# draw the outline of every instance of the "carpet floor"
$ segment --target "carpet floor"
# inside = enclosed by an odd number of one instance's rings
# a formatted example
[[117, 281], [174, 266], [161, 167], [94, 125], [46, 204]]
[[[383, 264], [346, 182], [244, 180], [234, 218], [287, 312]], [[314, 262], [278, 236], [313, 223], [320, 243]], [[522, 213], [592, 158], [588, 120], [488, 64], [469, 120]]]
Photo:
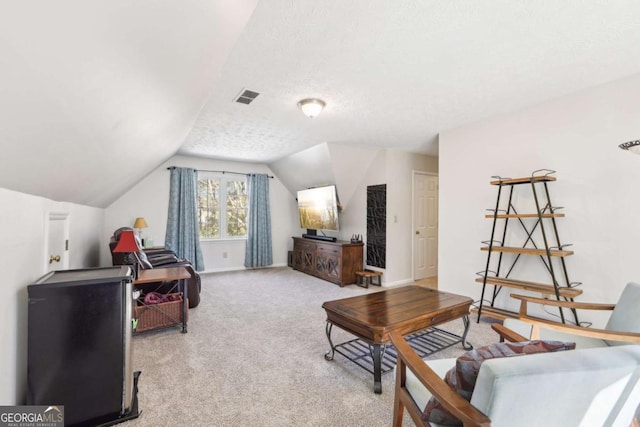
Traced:
[[[332, 362], [326, 361], [323, 356], [329, 347], [325, 334], [325, 312], [320, 306], [326, 301], [380, 291], [379, 287], [361, 288], [353, 285], [342, 288], [330, 283], [287, 268], [264, 269], [203, 275], [201, 305], [189, 311], [189, 330], [187, 334], [180, 333], [179, 328], [143, 333], [133, 338], [134, 369], [142, 371], [139, 384], [139, 406], [142, 413], [138, 419], [122, 424], [130, 426], [248, 426], [389, 426], [392, 418], [394, 371], [382, 376], [383, 394], [373, 394], [373, 378], [370, 374], [338, 354]], [[497, 341], [497, 335], [490, 330], [489, 323], [472, 321], [468, 339], [475, 347]], [[454, 357], [465, 352], [459, 344], [436, 354], [433, 358]], [[460, 334], [463, 329], [462, 319], [442, 325], [443, 329]], [[334, 327], [332, 338], [336, 344], [354, 337]], [[410, 426], [409, 417], [405, 413], [405, 424]]]

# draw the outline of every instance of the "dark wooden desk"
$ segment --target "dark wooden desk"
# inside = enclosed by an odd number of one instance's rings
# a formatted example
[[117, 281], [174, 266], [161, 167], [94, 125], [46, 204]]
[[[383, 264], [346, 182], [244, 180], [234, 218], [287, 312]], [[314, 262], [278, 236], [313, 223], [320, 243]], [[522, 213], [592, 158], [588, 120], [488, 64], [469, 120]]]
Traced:
[[469, 326], [468, 314], [472, 299], [467, 297], [433, 290], [423, 287], [411, 285], [359, 296], [326, 302], [322, 306], [327, 314], [326, 334], [331, 348], [325, 355], [326, 360], [333, 360], [336, 350], [349, 358], [346, 354], [338, 350], [331, 340], [331, 328], [335, 325], [364, 341], [372, 347], [374, 389], [375, 393], [381, 393], [381, 348], [390, 343], [390, 333], [397, 331], [405, 336], [462, 317], [465, 326], [464, 333], [456, 342], [461, 342], [465, 350], [472, 347], [465, 342]]
[[152, 283], [168, 281], [179, 281], [182, 294], [183, 306], [182, 319], [182, 332], [187, 334], [187, 316], [188, 308], [187, 293], [188, 279], [191, 277], [188, 271], [183, 267], [171, 267], [167, 268], [157, 268], [144, 270], [140, 270], [140, 276], [132, 282], [134, 286], [148, 283]]

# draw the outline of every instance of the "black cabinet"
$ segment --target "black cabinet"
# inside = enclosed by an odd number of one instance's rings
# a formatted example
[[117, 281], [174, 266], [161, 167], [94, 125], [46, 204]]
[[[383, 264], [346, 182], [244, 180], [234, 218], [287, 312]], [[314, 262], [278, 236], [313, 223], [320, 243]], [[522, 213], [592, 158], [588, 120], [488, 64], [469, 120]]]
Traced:
[[49, 273], [28, 287], [28, 386], [27, 405], [65, 405], [65, 425], [96, 425], [118, 420], [124, 420], [137, 417], [136, 384], [137, 375], [132, 370], [131, 326], [132, 300], [132, 278], [128, 266], [60, 271]]

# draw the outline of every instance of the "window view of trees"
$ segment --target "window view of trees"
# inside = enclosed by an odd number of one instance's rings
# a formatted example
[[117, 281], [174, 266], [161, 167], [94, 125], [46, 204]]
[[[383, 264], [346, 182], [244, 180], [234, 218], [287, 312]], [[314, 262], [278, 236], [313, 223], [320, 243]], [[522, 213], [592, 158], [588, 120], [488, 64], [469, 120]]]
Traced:
[[199, 229], [201, 238], [220, 238], [220, 233], [219, 197], [220, 181], [217, 179], [199, 179], [198, 211], [199, 213]]
[[230, 237], [244, 237], [247, 233], [247, 214], [248, 202], [246, 181], [223, 178], [200, 178], [199, 183], [199, 193], [198, 202], [200, 238], [216, 239]]
[[227, 236], [234, 237], [246, 236], [247, 232], [247, 209], [248, 205], [246, 183], [245, 181], [227, 181]]

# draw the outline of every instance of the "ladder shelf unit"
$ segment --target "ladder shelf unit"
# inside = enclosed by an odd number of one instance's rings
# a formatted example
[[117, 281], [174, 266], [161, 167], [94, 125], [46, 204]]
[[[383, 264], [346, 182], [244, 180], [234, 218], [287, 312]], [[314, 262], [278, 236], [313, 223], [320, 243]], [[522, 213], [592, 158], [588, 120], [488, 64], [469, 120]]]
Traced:
[[[495, 307], [496, 299], [503, 287], [523, 290], [540, 294], [544, 297], [571, 301], [583, 292], [575, 287], [580, 283], [570, 282], [564, 257], [573, 256], [573, 251], [567, 250], [568, 244], [561, 244], [557, 226], [556, 219], [565, 217], [563, 213], [555, 212], [561, 207], [554, 207], [551, 202], [548, 184], [555, 181], [554, 171], [544, 169], [534, 171], [530, 177], [520, 178], [510, 178], [494, 177], [490, 184], [499, 187], [495, 207], [485, 218], [493, 220], [490, 240], [482, 243], [486, 245], [480, 248], [487, 253], [485, 270], [478, 273], [479, 277], [476, 282], [482, 284], [481, 298], [476, 308], [478, 323], [482, 314], [502, 320], [507, 317], [518, 317], [517, 313]], [[539, 283], [515, 279], [510, 276], [519, 260], [530, 256], [539, 257], [549, 276], [549, 283]], [[527, 186], [535, 203], [536, 213], [520, 213], [516, 208], [514, 198], [515, 189], [519, 188], [526, 191]], [[516, 228], [519, 224], [526, 237], [520, 244], [507, 246], [505, 240], [509, 237], [507, 232], [515, 221]], [[574, 323], [579, 325], [578, 315], [575, 309], [571, 311]], [[559, 318], [565, 324], [565, 313], [559, 308]], [[493, 288], [485, 301], [488, 286]], [[505, 205], [504, 197], [507, 196], [506, 209], [500, 207]], [[500, 223], [503, 227], [500, 234]], [[513, 257], [509, 262], [507, 258]]]

